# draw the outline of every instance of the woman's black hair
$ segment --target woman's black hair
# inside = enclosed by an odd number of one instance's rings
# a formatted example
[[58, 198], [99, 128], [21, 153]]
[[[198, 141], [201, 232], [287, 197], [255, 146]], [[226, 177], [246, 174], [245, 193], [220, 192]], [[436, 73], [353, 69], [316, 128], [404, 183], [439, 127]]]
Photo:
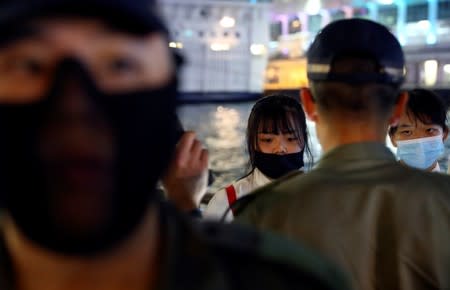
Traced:
[[[406, 113], [411, 120], [418, 120], [425, 124], [433, 124], [441, 126], [444, 131], [446, 130], [447, 126], [447, 113], [448, 107], [443, 98], [439, 95], [430, 90], [418, 88], [408, 91], [409, 98], [407, 106]], [[396, 133], [398, 127], [390, 127], [389, 134], [392, 135]]]
[[244, 177], [252, 173], [255, 168], [255, 151], [258, 145], [258, 133], [262, 131], [266, 133], [293, 133], [297, 139], [304, 148], [304, 154], [307, 153], [309, 164], [313, 164], [313, 158], [308, 140], [308, 134], [305, 114], [299, 101], [291, 97], [280, 94], [265, 96], [256, 102], [251, 111], [248, 121], [246, 133], [247, 150], [249, 157], [249, 171]]

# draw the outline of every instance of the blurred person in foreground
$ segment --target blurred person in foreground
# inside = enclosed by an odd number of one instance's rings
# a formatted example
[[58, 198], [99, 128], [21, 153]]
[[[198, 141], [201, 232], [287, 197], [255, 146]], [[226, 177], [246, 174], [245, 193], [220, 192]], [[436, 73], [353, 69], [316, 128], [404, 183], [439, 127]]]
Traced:
[[310, 89], [301, 90], [301, 98], [306, 114], [316, 124], [317, 136], [325, 152], [314, 169], [309, 172], [277, 181], [254, 193], [248, 201], [243, 200], [235, 209], [237, 221], [253, 225], [261, 229], [275, 231], [321, 252], [349, 273], [354, 289], [370, 290], [379, 289], [450, 289], [450, 178], [445, 175], [435, 174], [403, 166], [385, 145], [386, 134], [389, 126], [396, 126], [407, 104], [407, 93], [400, 90], [404, 75], [404, 56], [400, 45], [397, 40], [384, 26], [368, 20], [358, 19], [347, 19], [330, 23], [316, 37], [309, 49], [307, 72], [310, 83]]
[[171, 207], [158, 202], [155, 192], [157, 182], [167, 167], [176, 143], [176, 117], [177, 74], [173, 55], [169, 52], [167, 31], [159, 17], [153, 0], [98, 0], [82, 1], [6, 0], [0, 3], [0, 179], [3, 210], [0, 235], [0, 290], [127, 289], [307, 289], [311, 288], [330, 289], [345, 288], [345, 282], [335, 268], [305, 249], [296, 247], [274, 236], [238, 227], [219, 227], [213, 224], [192, 224]]
[[432, 172], [441, 172], [438, 160], [443, 155], [445, 150], [444, 143], [448, 136], [447, 117], [447, 106], [442, 98], [432, 91], [425, 89], [414, 89], [407, 92], [409, 97], [407, 108], [400, 118], [398, 125], [389, 128], [389, 136], [392, 143], [397, 149], [396, 155], [401, 163], [412, 167]]

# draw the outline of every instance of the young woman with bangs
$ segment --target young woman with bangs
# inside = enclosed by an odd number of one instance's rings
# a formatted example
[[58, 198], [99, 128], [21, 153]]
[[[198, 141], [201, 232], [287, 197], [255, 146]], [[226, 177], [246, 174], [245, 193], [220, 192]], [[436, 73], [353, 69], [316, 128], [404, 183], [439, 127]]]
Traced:
[[252, 109], [248, 121], [246, 136], [249, 159], [249, 170], [243, 177], [215, 193], [202, 214], [207, 218], [221, 218], [226, 214], [226, 221], [233, 220], [233, 213], [230, 207], [236, 200], [250, 193], [254, 190], [293, 171], [304, 171], [304, 154], [308, 155], [309, 159], [312, 163], [312, 155], [308, 143], [308, 135], [305, 114], [298, 100], [288, 96], [278, 94], [265, 97], [256, 102]]

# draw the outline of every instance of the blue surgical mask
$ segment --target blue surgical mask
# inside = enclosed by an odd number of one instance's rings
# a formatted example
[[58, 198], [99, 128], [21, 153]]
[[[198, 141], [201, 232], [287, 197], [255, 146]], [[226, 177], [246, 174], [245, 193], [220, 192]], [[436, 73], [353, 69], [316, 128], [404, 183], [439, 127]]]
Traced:
[[397, 141], [397, 157], [402, 161], [409, 166], [424, 170], [432, 166], [437, 160], [444, 152], [444, 147], [442, 134], [437, 136], [399, 141]]

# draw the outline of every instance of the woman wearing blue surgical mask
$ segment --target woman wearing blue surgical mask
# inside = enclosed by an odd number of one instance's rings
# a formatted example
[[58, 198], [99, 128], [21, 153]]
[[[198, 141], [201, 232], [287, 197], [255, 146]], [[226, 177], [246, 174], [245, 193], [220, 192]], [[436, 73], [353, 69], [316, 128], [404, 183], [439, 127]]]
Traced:
[[446, 122], [447, 106], [441, 97], [431, 91], [424, 89], [414, 89], [409, 92], [409, 99], [407, 108], [401, 117], [397, 126], [390, 128], [389, 135], [392, 143], [397, 149], [397, 156], [401, 163], [420, 169], [432, 172], [440, 172], [438, 160], [444, 153], [444, 142], [448, 135], [448, 129]]
[[[272, 95], [260, 99], [253, 107], [248, 120], [246, 139], [249, 156], [249, 170], [246, 175], [216, 193], [209, 202], [204, 212], [205, 218], [221, 218], [228, 210], [235, 200], [268, 183], [290, 172], [303, 170], [304, 164], [304, 152], [312, 162], [312, 157], [308, 142], [308, 137], [305, 114], [300, 104], [296, 99], [283, 95]], [[227, 214], [227, 220], [231, 220], [234, 216], [231, 210]]]

